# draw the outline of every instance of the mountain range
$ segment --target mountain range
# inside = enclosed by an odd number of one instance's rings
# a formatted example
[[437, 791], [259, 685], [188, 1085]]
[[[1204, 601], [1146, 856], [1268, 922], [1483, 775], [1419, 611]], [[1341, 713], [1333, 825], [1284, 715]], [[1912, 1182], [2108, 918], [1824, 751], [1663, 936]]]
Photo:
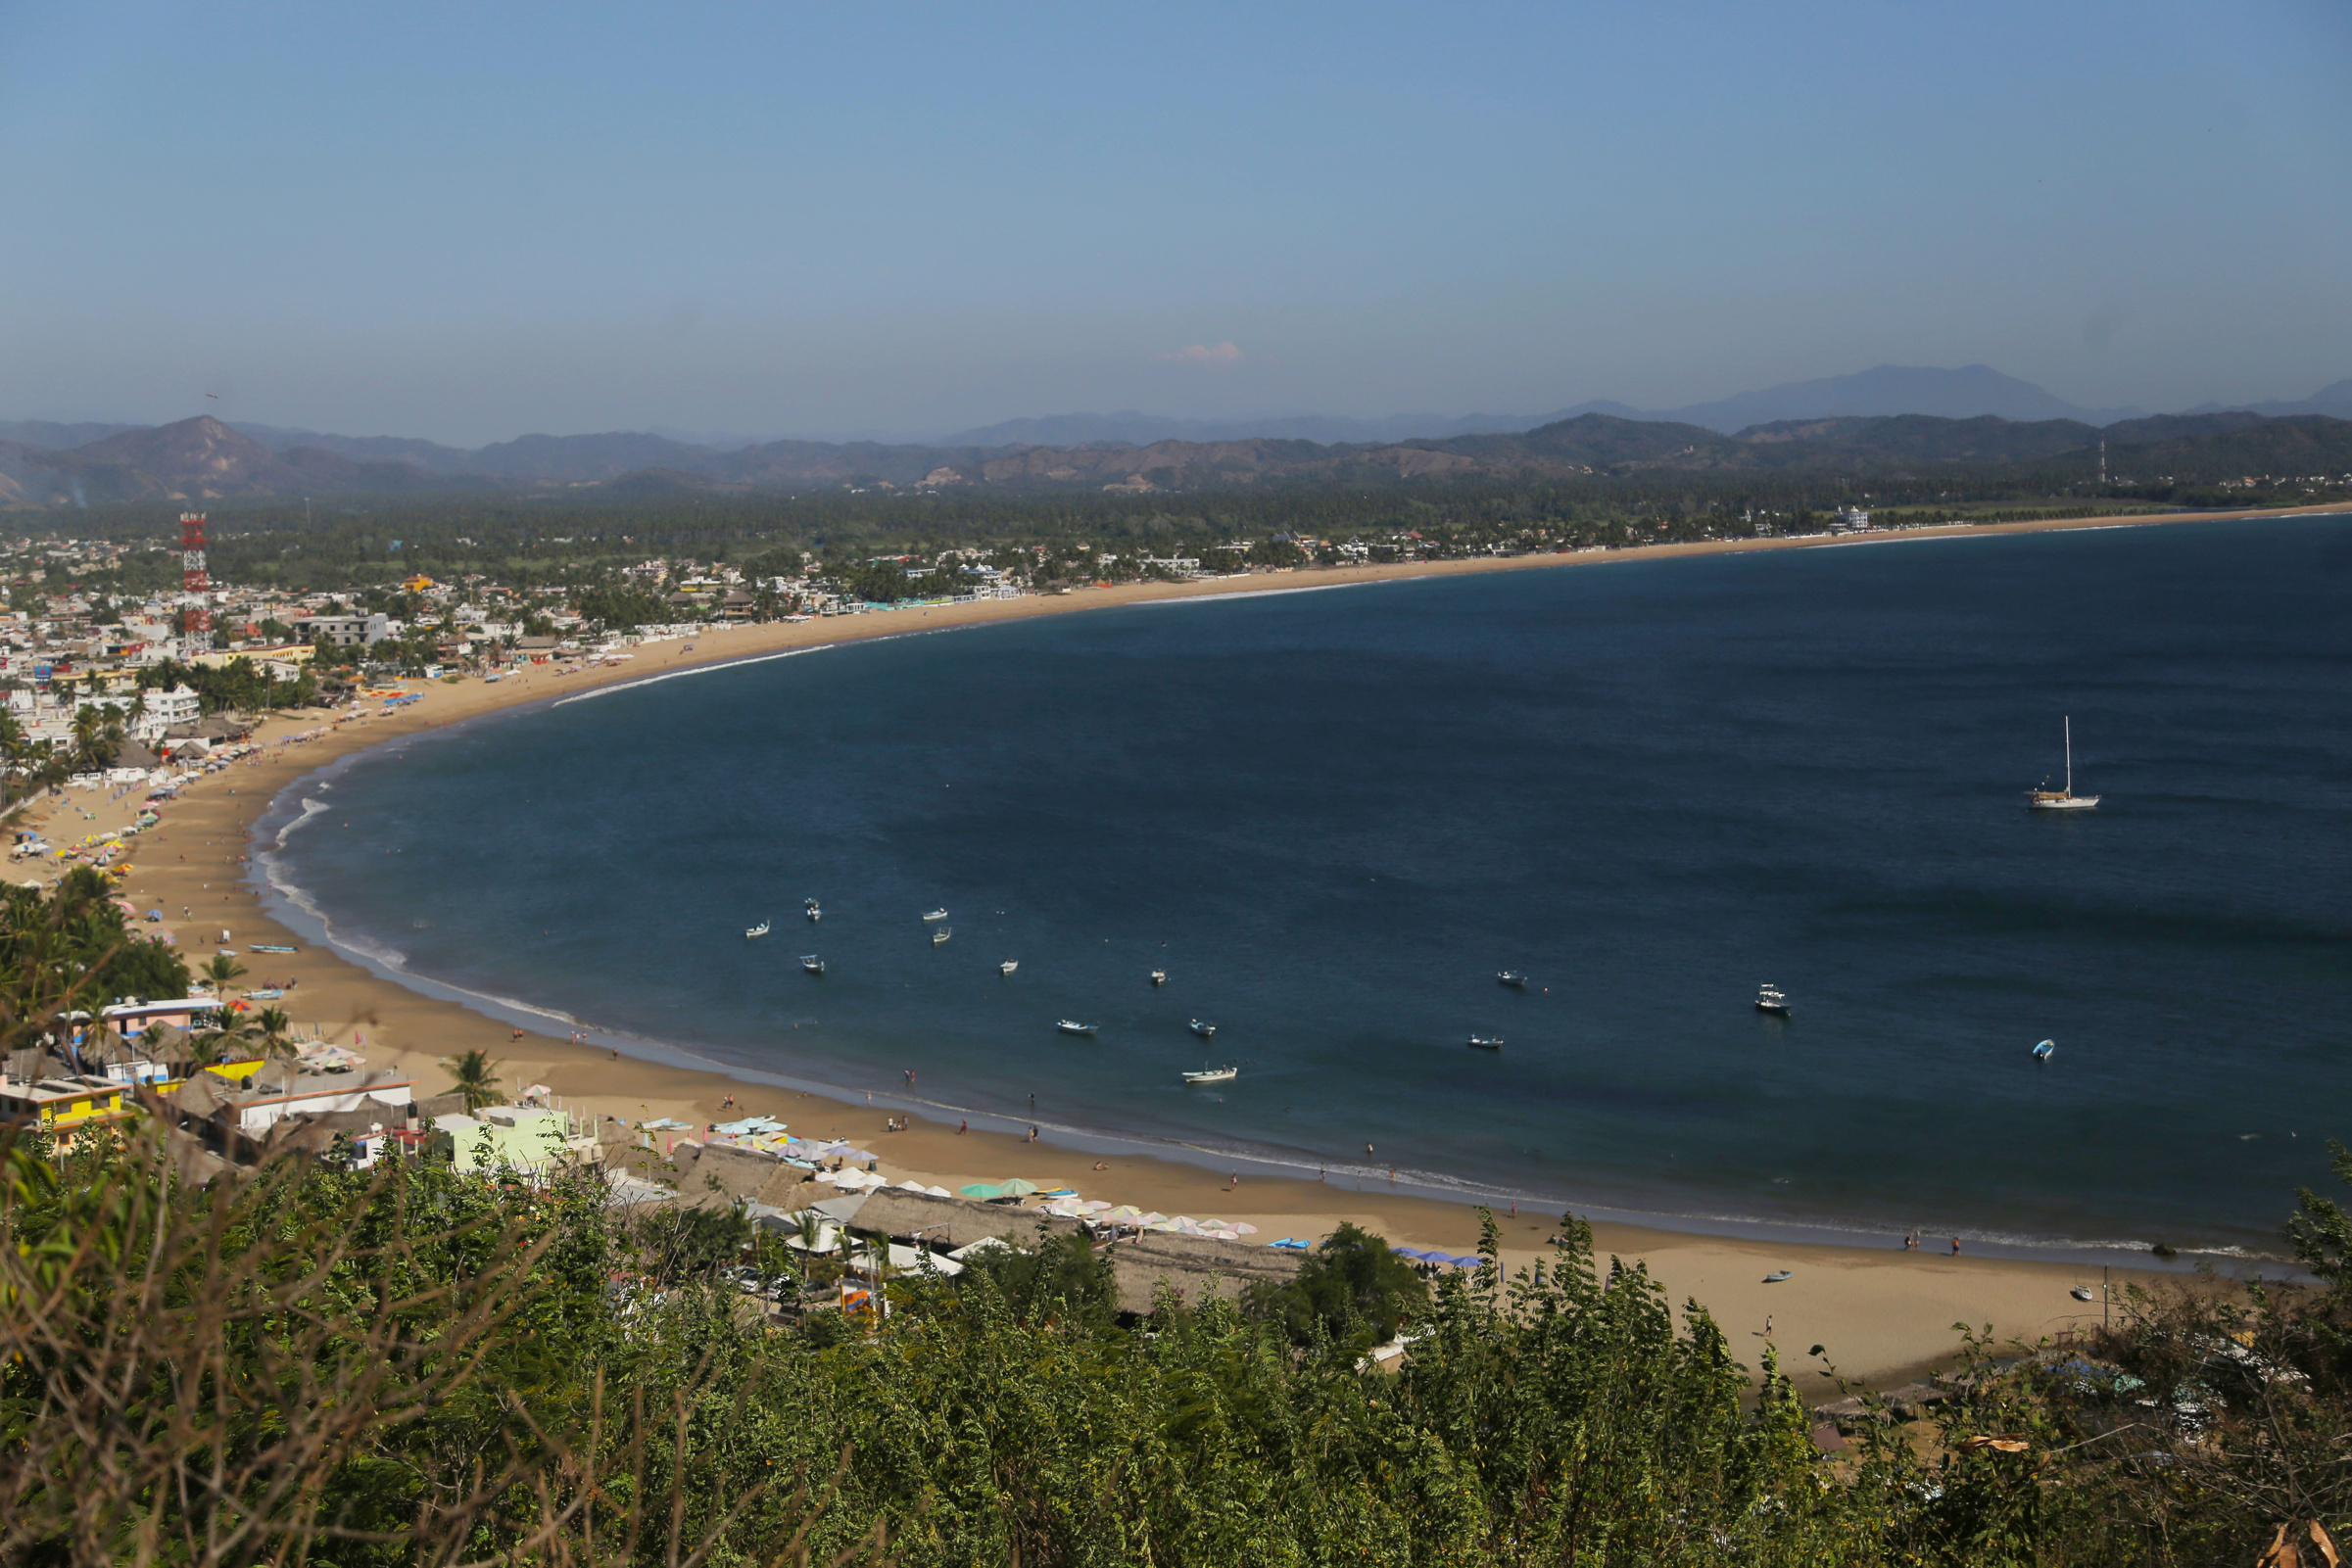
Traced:
[[1529, 422], [1496, 417], [1362, 421], [1306, 418], [1235, 423], [1154, 420], [1138, 413], [1012, 421], [927, 443], [775, 441], [723, 449], [646, 432], [523, 437], [470, 451], [412, 438], [341, 436], [198, 417], [160, 427], [31, 421], [0, 425], [0, 505], [73, 505], [134, 500], [561, 487], [619, 497], [868, 485], [907, 488], [1097, 489], [1209, 488], [1275, 481], [1371, 482], [1428, 478], [1553, 479], [1657, 469], [1906, 471], [1929, 465], [2040, 463], [2108, 443], [2116, 472], [2331, 472], [2352, 467], [2352, 451], [2335, 460], [2352, 417], [2352, 379], [2298, 402], [2153, 416], [2074, 409], [2040, 389], [1977, 365], [1954, 371], [1884, 366], [1852, 376], [1793, 384], [1682, 409], [1644, 412], [1616, 404], [1586, 404]]

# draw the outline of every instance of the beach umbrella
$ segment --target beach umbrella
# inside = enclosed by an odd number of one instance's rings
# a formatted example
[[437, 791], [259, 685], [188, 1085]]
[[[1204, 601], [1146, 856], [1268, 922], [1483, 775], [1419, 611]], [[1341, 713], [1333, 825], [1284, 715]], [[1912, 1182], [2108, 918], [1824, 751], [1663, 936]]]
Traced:
[[1235, 1222], [1229, 1228], [1238, 1235], [1243, 1236], [1255, 1235], [1259, 1232], [1259, 1228], [1246, 1222]]
[[942, 1186], [934, 1185], [924, 1189], [929, 1196], [944, 1198], [953, 1196], [948, 1190]]
[[1459, 1256], [1450, 1259], [1456, 1267], [1467, 1269], [1475, 1269], [1482, 1266], [1485, 1260], [1482, 1257], [1470, 1256]]
[[1025, 1196], [1038, 1191], [1036, 1184], [1022, 1178], [1011, 1178], [999, 1184], [1000, 1191], [1005, 1195], [1018, 1196]]
[[1216, 1239], [1233, 1240], [1238, 1241], [1240, 1238], [1238, 1233], [1229, 1227], [1210, 1229], [1206, 1234]]
[[1003, 1196], [1003, 1189], [998, 1186], [983, 1183], [977, 1183], [964, 1186], [958, 1190], [963, 1196], [985, 1200]]
[[1158, 1212], [1151, 1212], [1138, 1215], [1136, 1223], [1146, 1226], [1155, 1226], [1162, 1225], [1168, 1222], [1169, 1216]]
[[920, 1194], [927, 1193], [928, 1189], [921, 1183], [912, 1179], [908, 1179], [897, 1184], [899, 1189], [909, 1191]]
[[1114, 1207], [1107, 1201], [1101, 1200], [1091, 1200], [1083, 1203], [1081, 1207], [1093, 1213], [1100, 1214], [1107, 1212]]
[[1102, 1211], [1102, 1217], [1112, 1221], [1140, 1221], [1143, 1212], [1131, 1205], [1123, 1205]]

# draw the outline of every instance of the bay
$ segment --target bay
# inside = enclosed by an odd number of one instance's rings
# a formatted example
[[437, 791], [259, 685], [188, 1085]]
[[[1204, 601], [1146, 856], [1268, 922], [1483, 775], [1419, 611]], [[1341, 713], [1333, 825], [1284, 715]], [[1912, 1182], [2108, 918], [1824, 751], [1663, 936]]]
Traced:
[[[931, 1110], [1166, 1142], [1192, 1158], [1626, 1210], [1706, 1225], [1791, 1223], [2050, 1245], [2276, 1249], [2295, 1185], [2327, 1185], [2326, 1138], [2351, 1135], [2352, 523], [2331, 517], [2073, 532], [1652, 560], [1151, 605], [832, 647], [519, 710], [364, 754], [291, 792], [264, 831], [264, 867], [351, 945], [408, 974], [860, 1097]], [[2027, 814], [2020, 791], [2059, 773], [2063, 715], [2095, 813]], [[1184, 1087], [1179, 1070], [1231, 1062], [1241, 1076], [1217, 1090]], [[1791, 995], [1787, 1022], [1751, 1007], [1761, 981]], [[954, 936], [936, 947], [920, 913], [943, 905]]]

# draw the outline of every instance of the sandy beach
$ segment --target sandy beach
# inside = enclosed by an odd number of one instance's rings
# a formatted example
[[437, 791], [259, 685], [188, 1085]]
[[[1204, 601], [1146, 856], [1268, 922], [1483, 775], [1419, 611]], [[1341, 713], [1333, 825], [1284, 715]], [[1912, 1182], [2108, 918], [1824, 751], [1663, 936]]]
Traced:
[[[1406, 1245], [1468, 1253], [1478, 1240], [1478, 1212], [1458, 1204], [1305, 1181], [1240, 1177], [1171, 1161], [1089, 1154], [917, 1119], [906, 1132], [884, 1132], [885, 1110], [630, 1058], [535, 1032], [384, 979], [272, 921], [247, 880], [251, 825], [284, 785], [345, 753], [504, 708], [713, 663], [805, 646], [1171, 598], [1318, 588], [1405, 578], [1586, 565], [1732, 550], [1808, 548], [1933, 537], [2289, 515], [2272, 512], [2108, 518], [1911, 531], [1894, 535], [1656, 546], [1638, 550], [1276, 572], [1184, 584], [1156, 584], [716, 631], [691, 644], [650, 645], [626, 664], [564, 674], [547, 665], [503, 680], [425, 685], [413, 705], [362, 719], [309, 713], [274, 718], [256, 732], [264, 752], [191, 784], [135, 846], [122, 889], [141, 909], [162, 908], [191, 960], [202, 961], [224, 930], [249, 972], [243, 986], [290, 985], [284, 1006], [306, 1032], [313, 1023], [381, 1066], [411, 1072], [420, 1098], [449, 1086], [438, 1059], [477, 1047], [500, 1059], [508, 1088], [544, 1083], [575, 1110], [637, 1120], [667, 1117], [694, 1125], [764, 1112], [810, 1135], [843, 1135], [879, 1153], [884, 1175], [954, 1186], [1015, 1175], [1147, 1209], [1252, 1222], [1266, 1236], [1319, 1237], [1346, 1218]], [[1643, 1261], [1675, 1299], [1703, 1302], [1752, 1365], [1763, 1350], [1766, 1322], [1784, 1357], [1800, 1363], [1817, 1343], [1848, 1377], [1886, 1387], [1950, 1358], [1958, 1320], [2027, 1341], [2098, 1319], [2101, 1306], [2073, 1299], [2070, 1286], [2098, 1283], [2099, 1269], [2073, 1264], [1949, 1256], [1945, 1238], [1925, 1238], [1915, 1254], [1889, 1235], [1881, 1246], [1836, 1247], [1684, 1234], [1609, 1224], [1597, 1227], [1600, 1252]], [[130, 822], [142, 791], [109, 803], [103, 791], [69, 790], [24, 807], [16, 825], [39, 827], [60, 847]], [[1498, 1215], [1514, 1267], [1545, 1252], [1557, 1215]], [[11, 876], [55, 878], [55, 867], [25, 862]], [[296, 955], [251, 954], [253, 943], [300, 946]], [[329, 733], [293, 744], [282, 739], [328, 725]], [[1793, 1277], [1767, 1286], [1763, 1275], [1781, 1268]]]

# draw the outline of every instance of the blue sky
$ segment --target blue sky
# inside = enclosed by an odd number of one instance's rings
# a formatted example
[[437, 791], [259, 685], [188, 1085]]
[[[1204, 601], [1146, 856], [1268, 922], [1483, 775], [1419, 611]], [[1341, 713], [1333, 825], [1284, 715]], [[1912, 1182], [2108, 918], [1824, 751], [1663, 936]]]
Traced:
[[0, 4], [0, 417], [173, 418], [212, 408], [273, 423], [477, 443], [528, 432], [658, 427], [749, 434], [935, 431], [1023, 414], [1129, 407], [1178, 414], [1537, 411], [1602, 396], [1657, 407], [1877, 363], [1990, 363], [2083, 404], [2159, 406], [2301, 396], [2352, 369], [2352, 10], [2336, 0], [2104, 4], [943, 6]]

